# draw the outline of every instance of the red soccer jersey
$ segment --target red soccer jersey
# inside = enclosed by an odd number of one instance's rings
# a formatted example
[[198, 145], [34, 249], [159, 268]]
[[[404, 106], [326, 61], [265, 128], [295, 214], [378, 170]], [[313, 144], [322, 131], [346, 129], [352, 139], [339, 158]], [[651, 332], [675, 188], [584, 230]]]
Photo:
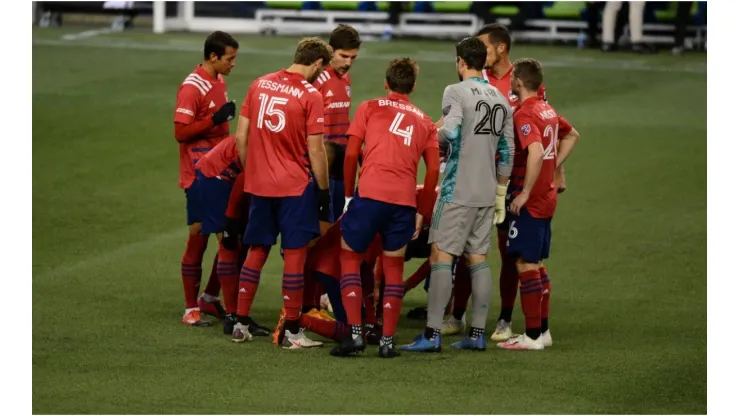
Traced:
[[[422, 191], [425, 185], [421, 184], [417, 184], [416, 189], [417, 207], [420, 203], [420, 200]], [[424, 220], [424, 224], [422, 225], [430, 225], [431, 223], [431, 217], [427, 218], [425, 216]], [[435, 194], [436, 192], [435, 200], [439, 194], [440, 188], [438, 185], [435, 189]]]
[[[342, 235], [339, 221], [335, 222], [310, 250], [306, 262], [308, 270], [321, 272], [336, 279], [341, 279], [341, 265], [339, 260], [341, 248], [341, 239]], [[363, 255], [363, 260], [370, 263], [376, 260], [382, 253], [382, 241], [380, 235], [376, 235], [369, 247]]]
[[233, 181], [242, 170], [241, 164], [235, 142], [235, 136], [232, 135], [223, 140], [196, 163], [195, 168], [200, 170], [203, 175], [209, 178], [218, 177]]
[[511, 199], [515, 198], [523, 190], [528, 154], [527, 147], [534, 142], [541, 142], [544, 150], [544, 158], [541, 170], [525, 207], [534, 218], [551, 218], [554, 214], [557, 202], [557, 190], [554, 183], [554, 178], [556, 162], [559, 118], [554, 109], [547, 103], [539, 97], [531, 97], [523, 102], [514, 113], [515, 143], [515, 154], [511, 186]]
[[513, 64], [506, 73], [500, 78], [495, 76], [492, 69], [487, 69], [483, 71], [483, 78], [487, 81], [502, 93], [506, 95], [512, 108], [516, 107], [518, 103], [518, 97], [512, 93], [511, 86], [511, 76], [513, 69]]
[[327, 66], [326, 70], [320, 75], [314, 83], [314, 85], [321, 93], [323, 97], [325, 122], [324, 127], [324, 139], [332, 141], [346, 146], [347, 142], [346, 134], [350, 124], [349, 117], [351, 106], [351, 84], [349, 72], [345, 73], [343, 76], [339, 76], [331, 66]]
[[248, 146], [245, 173], [245, 192], [264, 197], [277, 197], [300, 196], [311, 181], [307, 139], [309, 135], [322, 134], [324, 130], [323, 99], [320, 93], [299, 74], [282, 70], [261, 77], [254, 81], [250, 87], [242, 107], [240, 114], [250, 120], [248, 138]]
[[365, 101], [359, 106], [347, 134], [362, 139], [364, 143], [363, 161], [359, 177], [358, 190], [361, 197], [404, 206], [416, 207], [416, 184], [418, 165], [424, 151], [431, 147], [438, 148], [437, 128], [429, 117], [409, 102], [407, 96], [393, 93], [385, 97]]
[[[187, 125], [210, 117], [223, 105], [228, 101], [225, 82], [223, 76], [219, 75], [215, 78], [198, 65], [192, 73], [188, 75], [178, 89], [176, 106], [174, 118], [174, 122]], [[199, 159], [209, 151], [229, 134], [229, 123], [225, 122], [211, 128], [187, 143], [180, 143], [180, 171], [179, 186], [184, 189], [189, 188], [195, 179], [195, 165]]]

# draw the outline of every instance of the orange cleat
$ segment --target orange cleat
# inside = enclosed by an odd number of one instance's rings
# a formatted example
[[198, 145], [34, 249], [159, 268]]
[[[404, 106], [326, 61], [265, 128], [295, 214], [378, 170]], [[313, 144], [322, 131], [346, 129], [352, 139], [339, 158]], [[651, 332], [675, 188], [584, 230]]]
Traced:
[[217, 318], [220, 320], [224, 319], [226, 314], [224, 309], [219, 301], [213, 302], [208, 302], [201, 296], [198, 300], [198, 306], [200, 310], [204, 314], [209, 315]]
[[201, 315], [199, 309], [194, 309], [187, 313], [183, 316], [181, 322], [186, 325], [191, 326], [195, 326], [199, 327], [204, 326], [211, 326], [212, 322], [205, 320], [201, 319]]
[[272, 335], [272, 343], [276, 345], [281, 345], [283, 341], [285, 334], [284, 326], [285, 318], [285, 311], [284, 307], [281, 311], [278, 322]]

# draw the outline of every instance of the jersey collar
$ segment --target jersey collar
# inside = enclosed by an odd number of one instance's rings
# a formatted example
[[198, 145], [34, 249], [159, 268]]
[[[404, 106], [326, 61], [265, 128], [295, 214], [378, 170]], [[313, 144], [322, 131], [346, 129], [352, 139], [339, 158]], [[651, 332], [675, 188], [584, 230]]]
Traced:
[[218, 82], [218, 73], [216, 77], [217, 78], [215, 78], [203, 68], [202, 64], [200, 64], [196, 67], [195, 71], [196, 73], [205, 79], [212, 82]]
[[279, 76], [287, 78], [304, 79], [304, 77], [300, 74], [287, 71], [287, 69], [281, 69], [279, 72]]
[[479, 83], [488, 84], [489, 82], [483, 78], [479, 77], [469, 77], [468, 80], [471, 80]]
[[494, 72], [493, 69], [489, 69], [489, 76], [490, 78], [494, 78], [498, 80], [504, 79], [506, 77], [510, 75], [513, 70], [513, 65], [511, 65], [507, 72], [502, 75], [501, 77], [497, 77]]
[[409, 99], [408, 95], [395, 92], [391, 92], [387, 97], [389, 99], [408, 103]]

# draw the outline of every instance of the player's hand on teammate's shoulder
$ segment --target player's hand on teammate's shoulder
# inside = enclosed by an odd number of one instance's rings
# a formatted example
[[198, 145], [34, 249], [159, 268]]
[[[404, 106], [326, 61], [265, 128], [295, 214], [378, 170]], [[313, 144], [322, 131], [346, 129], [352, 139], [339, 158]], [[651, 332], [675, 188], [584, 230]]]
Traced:
[[226, 103], [219, 108], [212, 116], [212, 120], [215, 125], [221, 124], [227, 121], [231, 121], [235, 117], [236, 111], [236, 106], [233, 100]]
[[511, 203], [509, 207], [510, 212], [515, 215], [520, 215], [521, 209], [526, 203], [529, 197], [529, 193], [522, 191]]

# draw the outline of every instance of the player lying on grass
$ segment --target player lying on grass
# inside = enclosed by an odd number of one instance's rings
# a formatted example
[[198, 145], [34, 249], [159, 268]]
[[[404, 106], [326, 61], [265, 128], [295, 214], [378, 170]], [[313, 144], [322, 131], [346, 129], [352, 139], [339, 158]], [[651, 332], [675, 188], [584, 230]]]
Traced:
[[[238, 269], [247, 256], [248, 246], [241, 243], [240, 239], [248, 221], [249, 198], [243, 192], [244, 175], [239, 159], [234, 136], [229, 136], [200, 159], [196, 164], [196, 179], [199, 184], [199, 191], [202, 222], [202, 233], [207, 235], [216, 234], [219, 244], [216, 269], [223, 292], [225, 311], [217, 301], [201, 305], [201, 311], [222, 318], [224, 334], [231, 335], [236, 321], [236, 313], [238, 294]], [[260, 326], [250, 319], [248, 325], [253, 336], [268, 336], [270, 331]]]

